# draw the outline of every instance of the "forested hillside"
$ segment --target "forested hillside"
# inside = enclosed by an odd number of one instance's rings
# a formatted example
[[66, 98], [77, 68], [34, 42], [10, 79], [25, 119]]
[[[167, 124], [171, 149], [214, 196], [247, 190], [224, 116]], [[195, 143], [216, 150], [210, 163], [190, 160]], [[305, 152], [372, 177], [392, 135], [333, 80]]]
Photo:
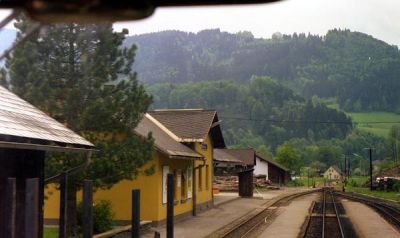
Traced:
[[147, 84], [160, 83], [179, 83], [229, 79], [239, 83], [247, 83], [252, 75], [269, 76], [306, 98], [310, 98], [314, 95], [321, 97], [332, 97], [336, 98], [340, 108], [349, 111], [370, 111], [375, 110], [400, 112], [400, 98], [396, 95], [400, 88], [400, 54], [397, 47], [389, 45], [384, 42], [362, 33], [345, 30], [332, 30], [323, 36], [301, 34], [283, 35], [279, 33], [274, 34], [271, 39], [258, 39], [248, 32], [242, 32], [235, 34], [227, 33], [216, 30], [203, 30], [196, 34], [177, 31], [167, 31], [128, 37], [124, 45], [136, 44], [138, 49], [135, 67], [139, 74], [139, 78]]
[[[323, 104], [306, 100], [299, 96], [295, 95], [293, 91], [281, 85], [269, 77], [257, 77], [253, 76], [247, 84], [239, 84], [233, 81], [214, 81], [179, 84], [155, 84], [148, 87], [147, 91], [154, 95], [153, 108], [214, 108], [218, 110], [219, 118], [224, 122], [224, 135], [228, 145], [252, 144], [255, 146], [268, 144], [274, 151], [278, 145], [291, 138], [305, 138], [312, 141], [335, 138], [344, 138], [352, 128], [352, 122], [344, 113], [327, 107]], [[260, 143], [249, 143], [245, 140], [255, 140], [260, 139]]]

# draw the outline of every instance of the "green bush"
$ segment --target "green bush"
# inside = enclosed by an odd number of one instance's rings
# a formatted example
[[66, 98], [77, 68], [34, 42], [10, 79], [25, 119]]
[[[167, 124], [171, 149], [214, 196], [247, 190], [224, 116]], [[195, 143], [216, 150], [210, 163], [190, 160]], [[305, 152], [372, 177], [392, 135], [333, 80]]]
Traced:
[[304, 184], [301, 180], [297, 179], [296, 179], [289, 181], [287, 184], [287, 186], [292, 187], [297, 187], [304, 186]]
[[[112, 211], [112, 205], [110, 201], [105, 200], [102, 200], [95, 202], [93, 206], [93, 230], [94, 234], [96, 234], [104, 232], [112, 229], [114, 225], [114, 214]], [[82, 225], [82, 217], [83, 211], [82, 206], [82, 202], [80, 202], [77, 207], [77, 217], [78, 225], [81, 229]]]
[[393, 184], [392, 189], [394, 192], [400, 192], [400, 181], [399, 180], [395, 180]]

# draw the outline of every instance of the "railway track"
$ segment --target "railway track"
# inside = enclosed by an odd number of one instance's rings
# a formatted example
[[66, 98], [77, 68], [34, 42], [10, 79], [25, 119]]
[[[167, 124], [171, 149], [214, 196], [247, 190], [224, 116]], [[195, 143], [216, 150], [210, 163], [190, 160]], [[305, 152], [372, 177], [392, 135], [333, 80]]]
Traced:
[[313, 203], [310, 216], [307, 220], [305, 228], [300, 236], [304, 238], [334, 238], [357, 237], [356, 233], [350, 223], [348, 219], [344, 214], [345, 212], [340, 202], [336, 201], [335, 196], [331, 189], [324, 189], [322, 192], [321, 201]]
[[392, 224], [398, 229], [400, 230], [400, 207], [397, 205], [379, 199], [363, 196], [361, 195], [351, 194], [340, 192], [334, 192], [339, 196], [368, 205], [369, 206], [379, 213], [384, 219]]
[[270, 221], [277, 216], [277, 208], [287, 204], [294, 199], [303, 196], [320, 191], [316, 190], [307, 192], [292, 194], [280, 199], [266, 207], [259, 212], [253, 216], [243, 221], [237, 225], [233, 228], [223, 232], [223, 233], [218, 235], [217, 237], [231, 238], [235, 238], [254, 237], [258, 234], [258, 232], [262, 231], [264, 226]]

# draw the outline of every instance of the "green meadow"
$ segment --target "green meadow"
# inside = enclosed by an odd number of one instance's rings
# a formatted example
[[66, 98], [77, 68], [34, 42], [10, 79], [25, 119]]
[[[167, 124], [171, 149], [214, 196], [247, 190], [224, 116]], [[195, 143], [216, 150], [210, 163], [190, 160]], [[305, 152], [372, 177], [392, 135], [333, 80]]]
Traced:
[[[357, 127], [362, 130], [367, 131], [379, 136], [383, 137], [387, 137], [391, 127], [394, 125], [400, 125], [400, 115], [395, 113], [385, 112], [363, 112], [359, 113], [351, 112], [347, 112], [348, 115], [351, 116], [354, 122], [358, 122]], [[369, 122], [381, 122], [379, 123], [367, 123]]]

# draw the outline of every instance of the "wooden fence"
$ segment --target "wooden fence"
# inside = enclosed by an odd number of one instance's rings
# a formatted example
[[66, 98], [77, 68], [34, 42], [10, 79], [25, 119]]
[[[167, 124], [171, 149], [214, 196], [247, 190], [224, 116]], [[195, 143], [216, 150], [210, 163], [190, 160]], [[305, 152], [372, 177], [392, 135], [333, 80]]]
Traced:
[[[43, 214], [41, 211], [40, 196], [43, 191], [40, 191], [40, 182], [38, 178], [31, 178], [26, 180], [26, 185], [24, 203], [24, 230], [25, 238], [39, 238], [42, 234], [42, 228], [43, 224], [41, 223]], [[5, 204], [7, 204], [3, 213], [5, 224], [4, 234], [0, 237], [16, 238], [16, 231], [21, 228], [16, 226], [17, 200], [17, 193], [16, 186], [17, 182], [15, 178], [8, 178], [6, 183]], [[67, 199], [68, 175], [67, 171], [60, 174], [44, 180], [47, 183], [58, 181], [60, 185], [60, 210], [59, 223], [59, 238], [67, 238]], [[93, 186], [91, 180], [84, 180], [83, 185], [83, 221], [82, 228], [83, 238], [92, 238], [93, 234], [93, 218], [92, 214], [93, 204]], [[168, 185], [167, 200], [167, 238], [173, 238], [174, 205], [173, 201], [174, 189], [174, 179], [172, 174], [168, 174], [167, 185]], [[132, 190], [132, 221], [131, 238], [139, 238], [140, 234], [140, 190]], [[160, 235], [156, 232], [155, 236]]]

